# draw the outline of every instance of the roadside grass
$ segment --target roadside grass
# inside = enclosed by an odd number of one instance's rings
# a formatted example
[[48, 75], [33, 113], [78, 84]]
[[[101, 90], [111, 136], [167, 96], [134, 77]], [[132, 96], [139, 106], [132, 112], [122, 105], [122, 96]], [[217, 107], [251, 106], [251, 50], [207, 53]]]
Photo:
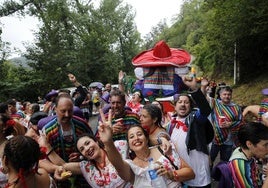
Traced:
[[268, 74], [263, 74], [261, 75], [255, 77], [257, 78], [252, 78], [252, 80], [250, 82], [242, 84], [237, 85], [233, 87], [233, 101], [241, 106], [245, 106], [257, 104], [260, 104], [261, 100], [265, 97], [262, 93], [262, 89], [267, 88], [268, 88]]

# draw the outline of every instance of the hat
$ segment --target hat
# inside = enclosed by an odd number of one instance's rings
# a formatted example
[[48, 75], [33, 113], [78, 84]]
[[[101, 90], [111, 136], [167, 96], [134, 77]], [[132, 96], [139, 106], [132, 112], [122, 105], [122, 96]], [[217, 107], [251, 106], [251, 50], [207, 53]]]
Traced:
[[103, 94], [101, 97], [101, 98], [104, 102], [109, 103], [110, 95], [110, 93], [105, 93], [107, 94]]
[[45, 96], [46, 101], [47, 100], [50, 101], [51, 99], [51, 97], [56, 96], [54, 97], [58, 96], [58, 91], [53, 89]]
[[132, 64], [135, 66], [147, 67], [164, 66], [171, 65], [169, 66], [183, 67], [190, 63], [191, 58], [190, 54], [186, 51], [182, 49], [179, 49], [171, 48], [162, 40], [157, 43], [156, 44], [153, 49], [147, 50], [142, 52], [136, 56], [132, 59]]
[[33, 113], [29, 121], [34, 125], [37, 125], [39, 120], [48, 116], [48, 114], [44, 112], [40, 111], [39, 112], [35, 112], [34, 115]]
[[262, 94], [268, 96], [268, 88], [266, 88], [262, 90]]
[[73, 115], [80, 117], [80, 118], [84, 119], [83, 111], [79, 108], [79, 107], [75, 106], [73, 108]]

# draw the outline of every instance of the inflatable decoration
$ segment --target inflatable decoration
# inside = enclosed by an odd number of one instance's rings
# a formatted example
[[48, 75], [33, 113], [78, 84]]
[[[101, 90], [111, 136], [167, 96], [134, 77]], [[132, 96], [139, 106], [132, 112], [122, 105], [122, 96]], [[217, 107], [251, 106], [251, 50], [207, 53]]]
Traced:
[[182, 81], [181, 76], [189, 73], [189, 65], [191, 58], [190, 54], [186, 51], [182, 49], [171, 48], [163, 41], [159, 41], [152, 49], [144, 51], [139, 54], [132, 59], [132, 64], [136, 67], [134, 71], [136, 76], [138, 80], [135, 85], [135, 89], [141, 90], [144, 97], [148, 98], [153, 97], [153, 98], [160, 97], [168, 97], [181, 92], [185, 87]]

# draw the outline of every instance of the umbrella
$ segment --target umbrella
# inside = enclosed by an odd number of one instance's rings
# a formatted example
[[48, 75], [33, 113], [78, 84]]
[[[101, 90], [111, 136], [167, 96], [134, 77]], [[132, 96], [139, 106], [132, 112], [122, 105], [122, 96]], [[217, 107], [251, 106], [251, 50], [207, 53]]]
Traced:
[[93, 82], [89, 84], [89, 87], [95, 87], [102, 88], [103, 86], [104, 85], [100, 82]]

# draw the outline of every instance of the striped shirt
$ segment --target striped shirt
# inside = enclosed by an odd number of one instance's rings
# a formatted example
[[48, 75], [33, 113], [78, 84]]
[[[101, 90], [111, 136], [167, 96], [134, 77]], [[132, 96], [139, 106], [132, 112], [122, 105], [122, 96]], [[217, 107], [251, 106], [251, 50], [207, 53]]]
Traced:
[[[236, 138], [237, 133], [239, 129], [242, 125], [242, 112], [240, 106], [231, 102], [230, 104], [224, 104], [218, 99], [210, 98], [210, 105], [212, 109], [211, 116], [210, 116], [214, 131], [214, 138], [213, 142], [218, 145], [226, 144], [227, 140], [228, 141], [232, 142], [227, 145], [232, 145], [232, 143], [237, 141]], [[220, 116], [225, 116], [226, 121], [230, 122], [232, 123], [230, 127], [228, 128], [220, 128], [219, 123]], [[230, 136], [232, 136], [230, 141]]]
[[257, 118], [258, 122], [262, 122], [262, 115], [267, 112], [268, 112], [268, 98], [266, 98], [262, 100], [260, 106], [259, 112], [258, 115], [258, 120]]
[[240, 147], [239, 147], [234, 150], [234, 151], [230, 159], [228, 164], [231, 171], [232, 175], [233, 182], [235, 187], [244, 188], [249, 188], [247, 187], [254, 188], [259, 188], [258, 184], [262, 184], [260, 177], [260, 176], [256, 162], [257, 161], [253, 158], [251, 159], [247, 159], [247, 158]]
[[[113, 141], [120, 140], [127, 140], [126, 137], [126, 133], [127, 129], [131, 126], [129, 125], [135, 125], [140, 124], [139, 115], [135, 113], [128, 110], [125, 110], [125, 114], [122, 116], [123, 120], [124, 132], [113, 134]], [[116, 122], [114, 121], [119, 118], [117, 118], [113, 117], [112, 120], [112, 124]], [[108, 114], [109, 113], [105, 114], [107, 120], [108, 118]]]
[[50, 144], [58, 155], [67, 162], [68, 162], [68, 157], [71, 153], [76, 152], [75, 145], [77, 138], [84, 133], [89, 133], [93, 134], [92, 131], [87, 123], [78, 118], [74, 116], [73, 116], [72, 120], [71, 118], [72, 131], [71, 135], [68, 135], [70, 139], [66, 139], [63, 134], [59, 124], [57, 118], [54, 118], [50, 121], [43, 127], [43, 131], [45, 132], [46, 136], [47, 139]]

